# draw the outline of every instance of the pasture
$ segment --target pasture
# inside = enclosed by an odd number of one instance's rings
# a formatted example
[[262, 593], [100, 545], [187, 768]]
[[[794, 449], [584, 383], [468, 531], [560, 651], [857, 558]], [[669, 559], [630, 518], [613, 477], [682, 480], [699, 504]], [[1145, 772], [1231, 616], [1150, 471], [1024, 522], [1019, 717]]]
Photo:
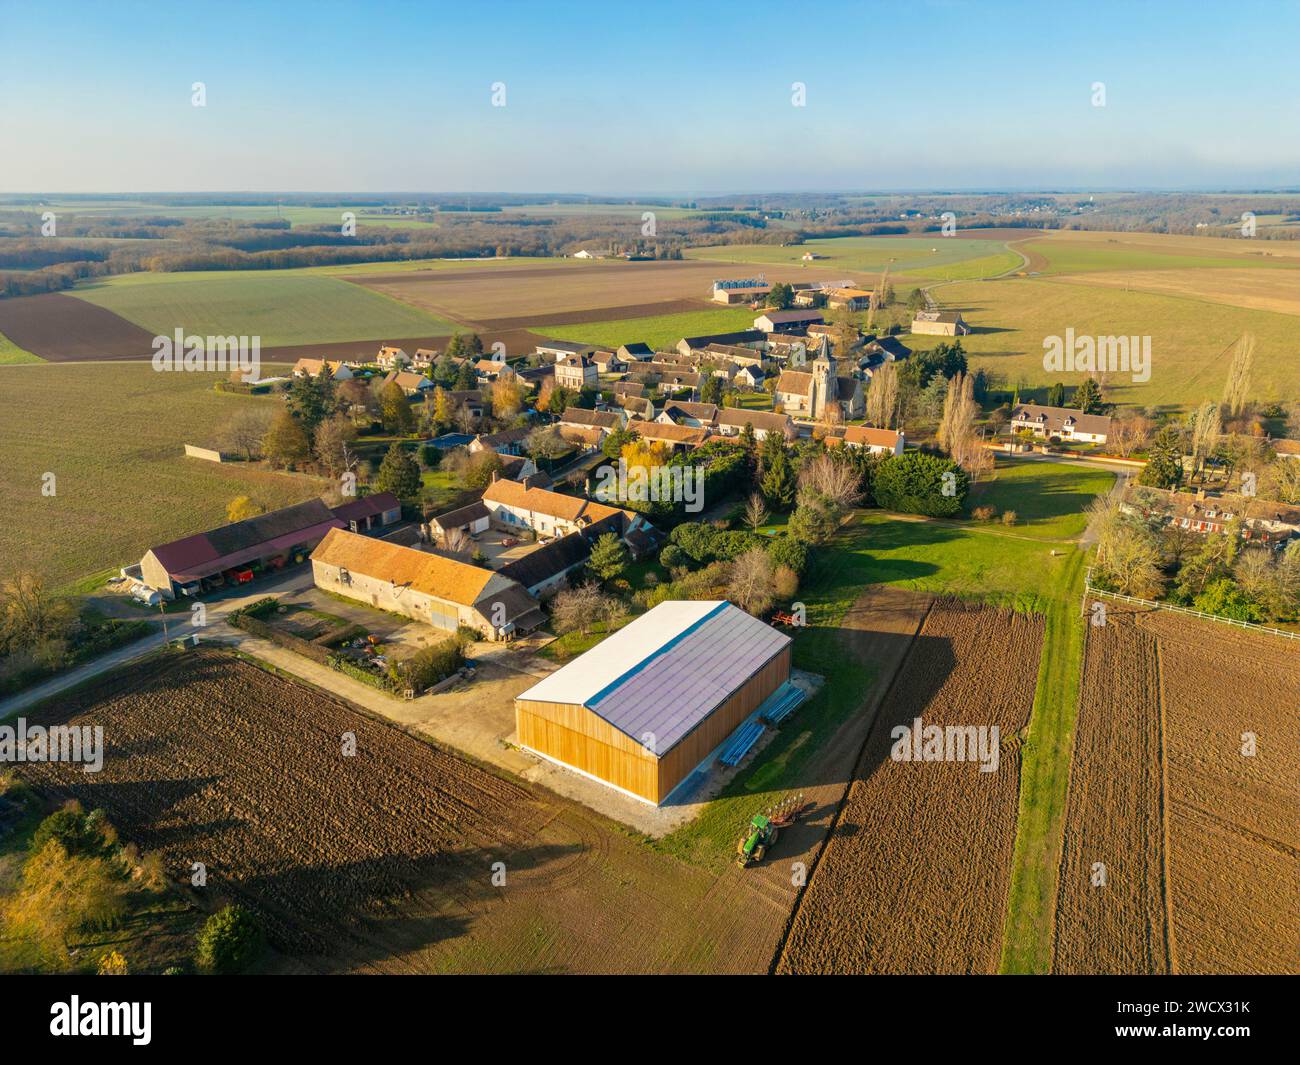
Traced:
[[[157, 373], [144, 362], [70, 366], [53, 364], [9, 367], [0, 376], [0, 401], [7, 413], [0, 423], [0, 493], [8, 504], [8, 519], [0, 529], [0, 556], [5, 571], [29, 568], [57, 587], [138, 561], [147, 547], [224, 523], [227, 502], [244, 494], [271, 510], [319, 495], [321, 483], [313, 478], [183, 457], [184, 442], [206, 444], [235, 411], [250, 404], [276, 405], [277, 399], [221, 394], [212, 390], [213, 374]], [[55, 495], [42, 495], [43, 476], [54, 473]]]
[[169, 335], [179, 326], [189, 334], [260, 336], [263, 348], [319, 343], [370, 340], [379, 338], [451, 334], [453, 323], [338, 278], [295, 271], [215, 271], [188, 273], [143, 273], [114, 276], [79, 286], [69, 294], [107, 310], [153, 334]]
[[[726, 245], [691, 249], [686, 254], [689, 259], [797, 267], [806, 278], [835, 277], [837, 272], [878, 274], [888, 267], [892, 273], [912, 281], [931, 280], [960, 280], [995, 276], [1019, 266], [1020, 258], [999, 244], [986, 240], [928, 234], [923, 237], [846, 237], [807, 241], [802, 244], [784, 247], [773, 245]], [[821, 257], [805, 263], [801, 257], [809, 251]]]
[[631, 341], [641, 341], [656, 349], [669, 349], [682, 337], [737, 331], [751, 328], [757, 313], [747, 307], [719, 307], [679, 313], [574, 324], [539, 324], [535, 331], [555, 339], [612, 347]]
[[9, 365], [38, 362], [42, 361], [39, 357], [21, 348], [4, 335], [0, 333], [0, 365]]

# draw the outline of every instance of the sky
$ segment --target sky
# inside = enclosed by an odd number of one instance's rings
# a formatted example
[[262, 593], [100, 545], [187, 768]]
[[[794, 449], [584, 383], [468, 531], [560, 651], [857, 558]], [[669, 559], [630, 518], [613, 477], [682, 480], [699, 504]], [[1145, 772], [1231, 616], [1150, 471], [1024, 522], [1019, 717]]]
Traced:
[[[814, 4], [663, 2], [277, 2], [96, 3], [0, 0], [0, 192], [305, 191], [531, 192], [693, 196], [746, 192], [935, 189], [1275, 188], [1300, 186], [1300, 64], [1295, 61], [1300, 2], [1095, 2], [936, 0]], [[192, 106], [195, 82], [205, 85], [206, 106]]]

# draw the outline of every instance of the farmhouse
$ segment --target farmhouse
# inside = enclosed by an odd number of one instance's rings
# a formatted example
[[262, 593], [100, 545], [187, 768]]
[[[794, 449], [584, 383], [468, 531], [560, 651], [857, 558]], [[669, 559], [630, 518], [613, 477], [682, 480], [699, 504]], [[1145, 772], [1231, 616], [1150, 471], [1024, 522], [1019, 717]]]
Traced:
[[328, 366], [331, 376], [336, 380], [349, 380], [354, 376], [352, 370], [344, 363], [340, 361], [330, 361], [306, 358], [299, 358], [295, 364], [292, 371], [294, 377], [315, 377], [319, 375], [324, 367]]
[[869, 309], [874, 295], [865, 289], [847, 288], [833, 288], [826, 291], [826, 305], [833, 309], [842, 309], [855, 312]]
[[790, 682], [790, 638], [727, 602], [669, 601], [657, 606], [515, 698], [517, 742], [526, 749], [649, 804], [662, 805], [682, 782], [707, 763], [733, 732]]
[[417, 550], [333, 529], [311, 555], [314, 583], [322, 589], [450, 631], [464, 625], [493, 640], [507, 639], [537, 627], [546, 619], [536, 601], [517, 583], [494, 572], [437, 554]]
[[861, 426], [847, 426], [842, 439], [845, 445], [863, 449], [871, 453], [902, 454], [905, 444], [904, 432]]
[[379, 492], [332, 508], [334, 516], [344, 523], [344, 527], [355, 533], [362, 533], [383, 528], [401, 521], [401, 503], [392, 492]]
[[764, 333], [783, 332], [793, 332], [805, 329], [810, 324], [824, 322], [824, 317], [821, 312], [812, 310], [785, 310], [783, 311], [770, 311], [754, 319], [754, 328]]
[[1126, 512], [1207, 536], [1224, 533], [1236, 526], [1243, 540], [1277, 549], [1284, 547], [1294, 538], [1300, 538], [1300, 507], [1242, 496], [1208, 495], [1203, 491], [1192, 493], [1129, 484], [1121, 505]]
[[333, 529], [341, 528], [345, 523], [319, 498], [150, 548], [141, 561], [141, 582], [171, 600], [178, 594], [197, 595], [227, 583], [251, 581], [257, 573], [281, 568], [286, 564], [303, 561], [311, 550]]
[[434, 382], [426, 376], [411, 372], [395, 371], [385, 375], [384, 384], [396, 383], [406, 395], [411, 396], [420, 395], [436, 387]]
[[1013, 433], [1026, 429], [1041, 438], [1105, 443], [1111, 430], [1111, 419], [1107, 416], [1084, 414], [1077, 410], [1029, 404], [1022, 404], [1012, 412], [1009, 427]]
[[622, 537], [631, 529], [645, 523], [645, 518], [634, 512], [584, 498], [567, 495], [498, 478], [489, 485], [481, 499], [492, 520], [508, 529], [527, 528], [541, 535], [560, 536], [585, 529], [599, 522], [614, 518], [614, 524], [609, 531], [615, 531]]
[[599, 373], [614, 374], [623, 372], [627, 367], [627, 363], [615, 351], [605, 350], [598, 350], [592, 357], [597, 367]]
[[589, 410], [576, 407], [567, 407], [559, 419], [559, 425], [563, 427], [594, 429], [600, 430], [603, 440], [603, 435], [623, 427], [626, 418], [622, 412]]
[[653, 355], [653, 349], [643, 342], [633, 342], [619, 346], [617, 353], [619, 358], [626, 363], [649, 360]]
[[684, 425], [698, 428], [711, 426], [717, 416], [719, 408], [714, 404], [675, 400], [667, 402], [656, 420], [661, 423]]
[[761, 441], [771, 432], [779, 433], [789, 442], [797, 438], [798, 432], [788, 414], [766, 411], [759, 411], [736, 408], [724, 408], [717, 413], [716, 428], [719, 435], [735, 437], [741, 434], [746, 424], [750, 424], [756, 440]]
[[602, 527], [598, 525], [588, 532], [575, 532], [558, 538], [501, 567], [497, 573], [517, 582], [533, 596], [543, 598], [561, 589], [568, 583], [569, 575], [584, 566], [590, 557], [592, 540], [596, 538], [595, 530]]
[[585, 353], [569, 353], [559, 357], [555, 363], [554, 372], [557, 386], [579, 391], [584, 388], [596, 388], [598, 384], [599, 371], [596, 363], [592, 357]]
[[864, 396], [861, 383], [857, 378], [836, 375], [834, 358], [823, 355], [813, 361], [808, 372], [796, 370], [783, 370], [778, 380], [774, 398], [789, 414], [802, 415], [817, 420], [825, 419], [832, 404], [838, 404], [840, 416], [847, 420], [860, 417], [864, 409]]
[[709, 435], [708, 429], [674, 424], [665, 424], [659, 421], [638, 423], [636, 431], [643, 440], [656, 442], [666, 445], [670, 451], [680, 451], [692, 449], [707, 442]]
[[963, 320], [959, 311], [920, 311], [915, 315], [910, 332], [917, 334], [953, 336], [970, 334], [970, 328]]

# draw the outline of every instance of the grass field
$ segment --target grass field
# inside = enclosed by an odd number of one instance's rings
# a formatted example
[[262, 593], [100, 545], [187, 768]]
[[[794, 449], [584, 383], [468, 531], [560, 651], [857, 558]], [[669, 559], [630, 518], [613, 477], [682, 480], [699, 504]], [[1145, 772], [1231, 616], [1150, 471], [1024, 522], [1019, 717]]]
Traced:
[[1219, 241], [1225, 248], [1218, 255], [1211, 251], [1157, 243], [1124, 243], [1107, 235], [1108, 239], [1089, 242], [1042, 239], [1033, 241], [1032, 250], [1046, 257], [1049, 265], [1046, 273], [1069, 274], [1094, 271], [1129, 270], [1168, 270], [1228, 268], [1237, 267], [1296, 268], [1297, 262], [1255, 251], [1261, 245], [1252, 245], [1245, 241]]
[[556, 339], [616, 347], [627, 342], [642, 341], [657, 349], [667, 349], [684, 337], [751, 329], [756, 313], [747, 307], [721, 307], [712, 310], [568, 325], [537, 325], [534, 330]]
[[[1000, 374], [1010, 388], [1022, 380], [1030, 387], [1047, 387], [1059, 379], [1072, 388], [1079, 380], [1043, 369], [1044, 337], [1063, 336], [1071, 326], [1077, 335], [1135, 335], [1152, 337], [1152, 364], [1148, 382], [1133, 382], [1128, 375], [1110, 374], [1107, 398], [1116, 403], [1186, 406], [1220, 398], [1227, 374], [1226, 349], [1248, 330], [1257, 337], [1251, 392], [1261, 403], [1300, 395], [1300, 355], [1295, 346], [1296, 324], [1293, 316], [1059, 280], [1015, 278], [991, 282], [959, 283], [939, 289], [936, 295], [943, 307], [960, 310], [975, 332], [961, 339], [973, 365]], [[912, 336], [908, 346], [926, 348], [943, 338]]]
[[168, 274], [142, 273], [116, 276], [78, 287], [69, 293], [104, 308], [153, 333], [170, 335], [178, 326], [193, 334], [260, 336], [263, 347], [432, 335], [453, 333], [455, 324], [380, 294], [336, 278], [295, 271], [226, 271]]
[[0, 334], [0, 365], [9, 365], [33, 363], [38, 363], [43, 361], [37, 356], [19, 347], [2, 334]]
[[1009, 510], [1015, 511], [1018, 520], [1007, 530], [1022, 536], [1059, 540], [1076, 538], [1082, 534], [1087, 524], [1085, 509], [1093, 497], [1110, 489], [1115, 475], [1106, 470], [1068, 463], [1002, 459], [997, 464], [993, 476], [975, 485], [969, 500], [969, 507], [994, 506], [1000, 515]]
[[[878, 273], [886, 267], [911, 279], [954, 280], [992, 276], [1016, 267], [1021, 259], [997, 244], [986, 240], [970, 240], [959, 237], [942, 237], [936, 234], [932, 239], [881, 237], [847, 237], [808, 241], [800, 245], [785, 247], [770, 245], [727, 245], [690, 249], [687, 258], [727, 262], [797, 266], [819, 276], [838, 270], [853, 272]], [[802, 262], [802, 256], [809, 251], [822, 257], [812, 262]]]
[[1070, 280], [1081, 283], [1154, 293], [1203, 303], [1220, 304], [1256, 310], [1300, 316], [1300, 271], [1275, 267], [1236, 267], [1232, 268], [1170, 269], [1099, 271], [1078, 275]]
[[[276, 400], [215, 393], [209, 374], [158, 374], [146, 363], [92, 365], [43, 365], [8, 369], [0, 377], [0, 402], [7, 413], [0, 423], [0, 493], [7, 502], [7, 519], [0, 531], [0, 570], [32, 569], [56, 586], [137, 561], [148, 547], [224, 523], [227, 502], [244, 494], [271, 510], [318, 495], [319, 481], [305, 477], [244, 468], [238, 463], [220, 465], [183, 457], [184, 442], [206, 443], [237, 409], [250, 404], [276, 404]], [[43, 474], [55, 473], [55, 496], [42, 495]]]

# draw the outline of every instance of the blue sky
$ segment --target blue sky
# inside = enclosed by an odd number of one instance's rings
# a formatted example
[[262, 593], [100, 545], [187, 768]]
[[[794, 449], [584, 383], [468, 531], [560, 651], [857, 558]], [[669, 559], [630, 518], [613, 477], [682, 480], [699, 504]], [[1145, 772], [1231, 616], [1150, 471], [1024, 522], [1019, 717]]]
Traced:
[[[1022, 3], [949, 0], [848, 4], [562, 3], [134, 3], [0, 2], [0, 191], [511, 191], [697, 195], [743, 191], [1017, 187], [1271, 187], [1300, 185], [1300, 66], [1293, 57], [1300, 15], [1297, 3]], [[207, 107], [191, 106], [191, 84], [206, 83]], [[492, 83], [505, 83], [506, 107], [492, 107]], [[791, 106], [794, 82], [806, 85], [806, 107]], [[1094, 82], [1105, 82], [1106, 107], [1092, 106]]]

